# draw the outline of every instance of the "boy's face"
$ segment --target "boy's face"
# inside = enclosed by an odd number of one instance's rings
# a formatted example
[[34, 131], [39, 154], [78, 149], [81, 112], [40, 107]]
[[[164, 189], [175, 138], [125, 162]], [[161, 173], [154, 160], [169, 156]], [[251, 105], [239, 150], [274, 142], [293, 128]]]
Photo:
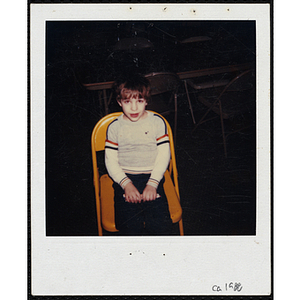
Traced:
[[140, 97], [138, 92], [134, 92], [130, 94], [130, 96], [125, 98], [118, 101], [119, 104], [122, 108], [124, 114], [124, 118], [130, 121], [135, 122], [146, 117], [146, 113], [145, 111], [147, 104], [146, 100]]

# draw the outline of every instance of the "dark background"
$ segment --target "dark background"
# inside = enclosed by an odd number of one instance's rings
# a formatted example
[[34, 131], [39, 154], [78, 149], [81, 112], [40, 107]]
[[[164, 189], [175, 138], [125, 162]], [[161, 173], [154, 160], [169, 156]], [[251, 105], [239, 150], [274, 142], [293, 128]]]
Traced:
[[[250, 62], [255, 63], [255, 22], [249, 21], [149, 22], [47, 21], [46, 27], [46, 228], [48, 236], [95, 236], [97, 232], [90, 140], [93, 127], [104, 114], [103, 108], [99, 103], [97, 92], [87, 90], [82, 84], [114, 80], [123, 71], [144, 73], [164, 71], [178, 72]], [[192, 134], [193, 126], [183, 85], [180, 85], [178, 96], [178, 125], [176, 153], [185, 235], [254, 235], [256, 226], [256, 159], [255, 102], [252, 110], [233, 120], [225, 120], [226, 129], [233, 132], [241, 122], [248, 124], [247, 129], [230, 135], [227, 140], [228, 150], [228, 158], [224, 157], [220, 123], [218, 118], [200, 125]], [[129, 37], [142, 37], [151, 41], [153, 48], [128, 51], [115, 51], [114, 46], [118, 40]], [[210, 40], [186, 44], [179, 42], [192, 36], [209, 36]], [[192, 98], [196, 121], [205, 111], [205, 107]], [[110, 112], [118, 110], [118, 106], [112, 101]], [[167, 117], [172, 127], [173, 123], [172, 113]]]

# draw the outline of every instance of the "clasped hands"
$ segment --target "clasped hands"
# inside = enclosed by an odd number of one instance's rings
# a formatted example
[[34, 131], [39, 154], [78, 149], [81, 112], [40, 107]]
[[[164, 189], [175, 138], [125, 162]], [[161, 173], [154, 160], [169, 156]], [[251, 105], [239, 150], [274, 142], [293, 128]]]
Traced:
[[124, 189], [125, 193], [125, 200], [126, 202], [135, 203], [139, 203], [143, 201], [152, 201], [156, 199], [157, 197], [157, 193], [156, 188], [152, 187], [154, 186], [146, 185], [146, 186], [141, 195], [135, 186], [134, 186], [132, 182], [131, 182], [127, 184]]

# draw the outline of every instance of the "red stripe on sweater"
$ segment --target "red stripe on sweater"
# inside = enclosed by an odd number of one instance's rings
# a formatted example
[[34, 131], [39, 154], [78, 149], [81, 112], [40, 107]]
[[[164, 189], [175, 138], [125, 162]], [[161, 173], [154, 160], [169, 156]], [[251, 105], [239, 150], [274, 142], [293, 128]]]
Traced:
[[107, 142], [108, 142], [114, 145], [118, 146], [118, 143], [115, 143], [109, 140], [104, 141]]
[[157, 141], [169, 135], [167, 134], [164, 135], [156, 139]]

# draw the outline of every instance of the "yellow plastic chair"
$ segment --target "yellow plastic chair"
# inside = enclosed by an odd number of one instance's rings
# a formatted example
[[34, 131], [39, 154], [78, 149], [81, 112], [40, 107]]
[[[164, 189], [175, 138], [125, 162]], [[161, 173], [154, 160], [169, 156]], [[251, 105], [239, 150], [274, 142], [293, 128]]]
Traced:
[[[99, 176], [99, 172], [97, 158], [97, 152], [105, 150], [105, 143], [107, 128], [109, 124], [119, 116], [121, 115], [121, 111], [107, 115], [98, 121], [93, 130], [91, 140], [94, 184], [96, 204], [98, 231], [99, 236], [103, 236], [103, 229], [110, 232], [117, 232], [115, 224], [114, 201], [114, 191], [112, 186], [113, 182], [111, 178], [106, 174]], [[178, 182], [178, 176], [175, 157], [174, 142], [171, 128], [168, 122], [160, 115], [164, 120], [167, 126], [169, 136], [170, 144], [171, 158], [169, 166], [164, 175], [165, 179], [164, 188], [168, 201], [170, 215], [173, 223], [179, 222], [179, 227], [180, 235], [184, 235], [182, 220], [182, 209], [180, 204], [180, 200]]]

